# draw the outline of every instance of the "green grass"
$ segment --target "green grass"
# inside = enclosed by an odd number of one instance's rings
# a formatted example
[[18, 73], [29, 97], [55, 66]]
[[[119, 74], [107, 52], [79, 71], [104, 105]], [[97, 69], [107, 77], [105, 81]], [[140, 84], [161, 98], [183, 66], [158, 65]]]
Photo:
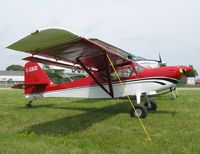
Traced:
[[170, 95], [166, 95], [155, 99], [158, 103], [158, 111], [154, 113], [149, 113], [147, 118], [142, 120], [152, 139], [152, 142], [145, 141], [146, 136], [137, 119], [129, 117], [129, 112], [130, 106], [126, 100], [85, 99], [63, 98], [47, 98], [36, 100], [32, 109], [26, 109], [24, 106], [27, 100], [25, 99], [21, 90], [0, 90], [0, 153], [87, 153], [150, 153], [154, 154], [167, 153], [200, 153], [200, 97], [200, 91], [181, 91], [180, 96], [175, 102], [168, 99]]
[[12, 85], [8, 85], [10, 84], [6, 85], [0, 85], [0, 88], [8, 88], [12, 87]]
[[200, 88], [200, 85], [199, 84], [191, 85], [180, 83], [178, 83], [177, 86], [178, 87], [191, 88]]

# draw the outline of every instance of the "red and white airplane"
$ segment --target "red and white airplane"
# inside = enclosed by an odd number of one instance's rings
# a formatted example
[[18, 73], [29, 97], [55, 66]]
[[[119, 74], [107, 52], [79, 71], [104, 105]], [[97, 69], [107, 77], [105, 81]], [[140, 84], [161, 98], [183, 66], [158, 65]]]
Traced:
[[[148, 96], [155, 95], [168, 90], [173, 90], [183, 75], [193, 69], [185, 66], [170, 66], [166, 67], [145, 69], [131, 60], [124, 56], [120, 49], [100, 43], [94, 39], [87, 39], [67, 31], [59, 29], [45, 29], [47, 30], [37, 31], [22, 39], [8, 46], [8, 48], [32, 54], [32, 56], [24, 58], [24, 60], [30, 61], [25, 64], [24, 70], [25, 76], [25, 94], [27, 98], [56, 97], [70, 97], [93, 98], [113, 98], [126, 97], [126, 95], [132, 96], [136, 96], [136, 104], [134, 105], [135, 109], [131, 109], [131, 116], [138, 116], [144, 119], [147, 115], [147, 110], [156, 110], [157, 106], [154, 102], [148, 99]], [[67, 68], [72, 68], [87, 71], [88, 76], [80, 79], [60, 84], [54, 84], [51, 80], [36, 62], [59, 66]], [[146, 96], [146, 103], [142, 104], [141, 99], [142, 95]], [[119, 76], [125, 88], [126, 92], [124, 90], [118, 78], [116, 78]], [[33, 105], [31, 100], [27, 105], [29, 108]]]

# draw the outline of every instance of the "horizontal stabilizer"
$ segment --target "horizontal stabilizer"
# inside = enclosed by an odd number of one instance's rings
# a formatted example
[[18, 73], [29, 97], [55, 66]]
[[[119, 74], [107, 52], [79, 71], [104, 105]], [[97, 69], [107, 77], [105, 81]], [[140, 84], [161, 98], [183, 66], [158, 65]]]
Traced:
[[25, 88], [25, 84], [16, 84], [11, 87], [11, 88], [16, 89], [24, 89]]

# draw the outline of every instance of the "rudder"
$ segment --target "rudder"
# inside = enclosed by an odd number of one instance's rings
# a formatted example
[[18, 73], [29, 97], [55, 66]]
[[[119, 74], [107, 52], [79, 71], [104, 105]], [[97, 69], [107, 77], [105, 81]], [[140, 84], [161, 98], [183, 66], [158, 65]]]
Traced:
[[27, 62], [24, 67], [24, 68], [25, 84], [27, 85], [31, 85], [46, 84], [51, 84], [52, 82], [47, 75], [37, 63], [33, 62]]
[[[47, 75], [37, 63], [33, 62], [27, 62], [24, 67], [25, 85], [25, 91], [24, 91], [28, 98], [34, 97], [40, 97], [39, 93], [43, 93], [48, 86], [53, 84], [53, 83], [49, 78]], [[33, 95], [30, 95], [31, 94]]]

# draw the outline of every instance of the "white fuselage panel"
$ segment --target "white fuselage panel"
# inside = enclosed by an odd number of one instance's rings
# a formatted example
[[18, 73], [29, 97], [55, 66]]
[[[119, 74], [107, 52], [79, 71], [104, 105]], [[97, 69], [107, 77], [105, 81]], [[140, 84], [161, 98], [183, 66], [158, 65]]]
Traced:
[[[145, 93], [148, 95], [153, 95], [157, 94], [158, 91], [161, 92], [176, 86], [176, 84], [175, 83], [165, 79], [160, 78], [156, 79], [150, 79], [146, 78], [142, 80], [131, 80], [123, 83], [125, 88], [125, 91], [120, 83], [113, 83], [113, 87], [114, 95], [115, 98], [122, 97], [126, 96], [126, 94], [131, 95], [135, 95], [138, 93]], [[90, 86], [74, 88], [63, 89], [51, 91], [44, 92], [42, 93], [32, 94], [26, 95], [27, 98], [40, 97], [70, 97], [89, 98], [111, 98], [111, 96], [106, 93], [100, 86], [96, 85], [92, 86]], [[109, 89], [108, 85], [104, 84], [105, 88]]]

